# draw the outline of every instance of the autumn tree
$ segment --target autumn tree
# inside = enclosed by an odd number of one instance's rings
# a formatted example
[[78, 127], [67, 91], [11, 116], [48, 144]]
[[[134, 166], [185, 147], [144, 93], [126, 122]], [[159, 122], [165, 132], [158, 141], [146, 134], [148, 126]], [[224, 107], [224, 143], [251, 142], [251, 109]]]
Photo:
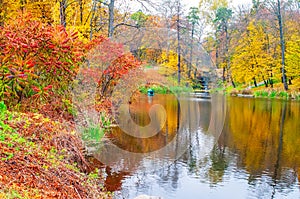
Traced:
[[[232, 16], [232, 10], [228, 8], [224, 7], [219, 7], [217, 10], [216, 15], [216, 19], [215, 17], [214, 22], [216, 26], [216, 34], [217, 38], [215, 39], [217, 40], [216, 43], [220, 48], [223, 42], [224, 47], [223, 52], [223, 56], [221, 60], [221, 62], [225, 64], [225, 65], [222, 66], [223, 70], [223, 81], [230, 78], [229, 75], [230, 64], [229, 45], [229, 21]], [[225, 77], [225, 73], [227, 72], [227, 77]]]
[[[229, 1], [225, 0], [201, 0], [199, 3], [200, 12], [200, 16], [202, 16], [205, 20], [206, 25], [212, 28], [213, 32], [210, 37], [214, 39], [213, 45], [209, 48], [215, 48], [213, 49], [206, 49], [209, 51], [214, 52], [214, 60], [217, 68], [223, 68], [223, 81], [227, 80], [225, 74], [227, 66], [229, 68], [229, 61], [228, 63], [229, 58], [228, 51], [226, 54], [226, 46], [228, 46], [229, 40], [228, 32], [229, 24], [229, 20], [232, 16], [232, 11], [229, 7]], [[222, 53], [223, 59], [221, 56]], [[225, 68], [224, 66], [225, 63]]]
[[284, 14], [284, 9], [282, 5], [282, 1], [281, 0], [271, 1], [268, 0], [264, 2], [268, 9], [269, 8], [271, 14], [272, 14], [276, 17], [277, 21], [277, 28], [276, 28], [279, 34], [280, 53], [281, 61], [281, 70], [280, 68], [281, 73], [281, 77], [283, 85], [285, 90], [288, 90], [288, 88], [286, 72], [285, 66], [286, 64], [285, 52], [286, 50], [284, 27], [285, 26], [283, 18]]
[[239, 44], [234, 50], [234, 54], [232, 58], [232, 63], [231, 67], [232, 73], [234, 80], [240, 83], [247, 83], [253, 82], [257, 87], [257, 81], [264, 81], [265, 85], [268, 86], [267, 80], [269, 79], [270, 72], [273, 60], [272, 57], [267, 50], [268, 43], [266, 33], [265, 33], [261, 22], [256, 22], [256, 23], [252, 21], [248, 26], [247, 31], [243, 34], [241, 39], [239, 40]]
[[283, 25], [281, 5], [281, 1], [279, 0], [277, 0], [277, 10], [275, 11], [277, 19], [278, 19], [278, 23], [280, 35], [281, 54], [281, 58], [282, 60], [281, 64], [282, 64], [281, 70], [282, 74], [282, 80], [284, 87], [285, 90], [288, 90], [287, 80], [286, 79], [285, 62], [285, 42], [284, 38]]
[[55, 3], [52, 1], [42, 0], [44, 1], [21, 1], [5, 0], [1, 0], [0, 3], [0, 25], [2, 25], [9, 19], [18, 17], [20, 11], [21, 12], [30, 12], [32, 18], [37, 19], [44, 23], [48, 23], [49, 24], [53, 22], [53, 19], [51, 15], [52, 14], [51, 10]]
[[199, 9], [196, 7], [191, 7], [187, 18], [188, 18], [189, 23], [191, 24], [191, 28], [190, 51], [190, 60], [188, 71], [188, 78], [192, 77], [191, 76], [191, 74], [193, 59], [193, 51], [194, 39], [194, 35], [196, 30], [196, 26], [199, 25], [200, 18], [199, 15]]

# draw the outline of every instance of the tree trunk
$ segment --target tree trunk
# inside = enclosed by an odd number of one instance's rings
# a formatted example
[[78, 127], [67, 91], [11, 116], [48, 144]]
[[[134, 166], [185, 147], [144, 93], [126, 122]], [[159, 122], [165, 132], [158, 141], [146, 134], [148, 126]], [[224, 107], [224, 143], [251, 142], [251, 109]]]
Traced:
[[83, 25], [83, 4], [82, 0], [79, 0], [80, 12], [80, 24]]
[[178, 84], [180, 84], [181, 78], [181, 53], [180, 38], [180, 0], [176, 0], [178, 1], [177, 4], [178, 2], [177, 9], [177, 35], [178, 47], [177, 51], [178, 49], [178, 61], [177, 65], [178, 69]]
[[93, 36], [93, 21], [95, 17], [95, 15], [97, 3], [96, 1], [93, 1], [92, 14], [90, 21], [90, 40], [92, 40]]
[[5, 18], [6, 7], [5, 6], [3, 0], [0, 0], [0, 27], [3, 27]]
[[165, 61], [169, 62], [169, 58], [170, 52], [169, 54], [170, 50], [170, 34], [171, 28], [170, 27], [170, 23], [171, 22], [167, 21], [167, 47], [166, 58], [167, 60]]
[[217, 36], [217, 33], [215, 36], [216, 36], [216, 44], [215, 49], [216, 53], [215, 51], [216, 61], [216, 68], [219, 68], [219, 59], [218, 61], [219, 57], [219, 46], [218, 48], [219, 44]]
[[223, 82], [227, 81], [226, 80], [225, 75], [226, 69], [227, 68], [223, 67], [223, 75], [222, 73]]
[[271, 79], [270, 77], [269, 82], [271, 86], [272, 89], [273, 87], [273, 73], [271, 73]]
[[228, 27], [227, 29], [228, 24], [226, 22], [225, 27], [225, 46], [226, 60], [227, 64], [226, 62], [227, 77], [228, 81], [230, 78], [230, 76], [229, 72], [230, 68], [230, 64], [229, 49], [229, 42]]
[[255, 87], [259, 86], [257, 84], [257, 82], [255, 76], [253, 79]]
[[264, 80], [263, 79], [266, 89], [268, 86], [268, 81]]
[[281, 52], [282, 59], [281, 63], [282, 65], [281, 70], [282, 76], [282, 80], [284, 87], [285, 90], [288, 90], [288, 86], [285, 73], [285, 45], [283, 29], [282, 19], [281, 10], [280, 0], [277, 0], [277, 7], [278, 5], [277, 16], [279, 25], [280, 35]]
[[195, 25], [193, 22], [192, 26], [191, 39], [190, 54], [190, 60], [188, 72], [188, 78], [191, 78], [191, 71], [193, 59], [193, 43], [194, 33]]
[[64, 0], [60, 1], [60, 24], [65, 27], [66, 27], [66, 12], [67, 4], [67, 0]]
[[231, 78], [231, 82], [233, 87], [236, 88], [236, 85], [232, 77]]
[[272, 197], [270, 198], [274, 198], [275, 194], [275, 188], [278, 182], [278, 176], [280, 176], [279, 171], [281, 165], [280, 165], [282, 158], [283, 144], [284, 128], [284, 124], [286, 119], [287, 105], [285, 101], [284, 103], [282, 106], [283, 106], [281, 109], [281, 114], [280, 127], [279, 138], [277, 152], [277, 157], [276, 162], [274, 168], [274, 174], [272, 178], [273, 180], [273, 188]]
[[111, 37], [113, 36], [114, 28], [114, 6], [115, 0], [110, 0], [110, 2], [108, 6], [109, 12], [109, 17], [108, 32], [108, 37], [112, 38]]

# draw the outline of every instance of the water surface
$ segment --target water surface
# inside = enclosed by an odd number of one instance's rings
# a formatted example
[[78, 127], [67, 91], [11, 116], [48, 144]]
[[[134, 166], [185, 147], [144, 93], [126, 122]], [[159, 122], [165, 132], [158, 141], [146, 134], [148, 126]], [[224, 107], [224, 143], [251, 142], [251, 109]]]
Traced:
[[[214, 108], [215, 104], [210, 100], [204, 100], [186, 97], [178, 99], [174, 96], [164, 95], [155, 95], [152, 100], [143, 95], [130, 105], [131, 116], [135, 123], [144, 126], [150, 123], [149, 110], [153, 104], [159, 103], [165, 108], [167, 119], [159, 133], [150, 138], [136, 138], [128, 135], [118, 128], [114, 129], [109, 136], [113, 143], [125, 150], [137, 153], [147, 153], [158, 150], [173, 140], [177, 139], [169, 155], [176, 153], [179, 146], [186, 146], [185, 154], [180, 155], [179, 159], [171, 163], [162, 160], [167, 157], [153, 157], [130, 159], [123, 159], [122, 164], [131, 168], [126, 171], [118, 169], [118, 165], [114, 166], [107, 166], [102, 169], [106, 176], [105, 185], [109, 190], [115, 192], [115, 198], [131, 198], [143, 194], [160, 196], [166, 199], [199, 198], [300, 198], [299, 185], [300, 169], [300, 125], [298, 121], [300, 117], [300, 104], [296, 102], [289, 102], [278, 100], [235, 98], [226, 98], [226, 103], [222, 102], [226, 109]], [[215, 120], [220, 123], [217, 115], [225, 116], [220, 133], [213, 133], [210, 129], [219, 129], [220, 124], [215, 124]], [[113, 158], [113, 154], [105, 154], [109, 157]], [[151, 164], [151, 162], [162, 162], [158, 164]], [[226, 114], [222, 115], [225, 109]]]

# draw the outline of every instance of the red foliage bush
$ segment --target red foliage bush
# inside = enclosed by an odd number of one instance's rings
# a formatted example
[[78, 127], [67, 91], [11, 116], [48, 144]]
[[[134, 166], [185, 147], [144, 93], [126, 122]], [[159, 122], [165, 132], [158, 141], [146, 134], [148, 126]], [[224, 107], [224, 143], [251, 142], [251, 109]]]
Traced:
[[23, 98], [30, 98], [40, 100], [45, 100], [53, 93], [57, 94], [62, 93], [67, 89], [69, 83], [75, 76], [77, 72], [83, 56], [82, 45], [79, 41], [76, 32], [69, 33], [61, 26], [51, 26], [43, 24], [41, 22], [32, 20], [29, 13], [19, 16], [15, 21], [10, 21], [0, 28], [0, 100], [4, 100], [9, 104], [13, 104], [20, 103]]
[[70, 99], [68, 89], [75, 78], [80, 74], [84, 81], [88, 81], [91, 85], [97, 84], [100, 98], [98, 102], [102, 102], [105, 98], [109, 96], [120, 78], [134, 68], [139, 67], [141, 63], [129, 52], [126, 52], [122, 44], [111, 41], [107, 38], [99, 36], [84, 45], [79, 39], [76, 32], [67, 32], [64, 27], [47, 25], [35, 20], [31, 19], [30, 14], [23, 14], [16, 19], [9, 21], [2, 27], [0, 27], [0, 101], [4, 101], [8, 105], [12, 105], [21, 104], [25, 109], [41, 104], [51, 104], [50, 101], [60, 101], [54, 98], [64, 99]]

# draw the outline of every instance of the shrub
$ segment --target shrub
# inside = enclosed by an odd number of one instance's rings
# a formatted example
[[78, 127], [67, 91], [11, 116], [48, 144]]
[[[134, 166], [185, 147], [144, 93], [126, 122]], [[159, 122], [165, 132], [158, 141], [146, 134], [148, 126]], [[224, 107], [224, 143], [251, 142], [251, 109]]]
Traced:
[[280, 91], [278, 94], [278, 98], [279, 97], [287, 99], [289, 98], [289, 94], [288, 93], [284, 91]]
[[253, 94], [252, 90], [250, 89], [244, 89], [242, 92], [242, 94], [246, 95], [250, 95]]
[[271, 91], [269, 94], [270, 99], [271, 98], [275, 98], [277, 95], [277, 91]]
[[11, 120], [11, 116], [10, 114], [7, 110], [7, 108], [5, 104], [3, 103], [5, 102], [0, 102], [0, 141], [2, 141], [6, 138], [5, 137], [3, 133], [7, 132], [11, 132], [13, 130], [9, 125], [4, 122], [5, 120], [10, 118]]
[[269, 93], [266, 91], [256, 91], [254, 94], [255, 97], [268, 97]]
[[235, 89], [232, 89], [230, 93], [231, 96], [237, 96], [239, 93], [239, 91]]
[[0, 72], [0, 100], [3, 100], [9, 104], [15, 104], [19, 103], [25, 98], [29, 98], [35, 101], [47, 100], [52, 94], [63, 94], [68, 87], [69, 83], [75, 76], [82, 58], [82, 51], [81, 44], [77, 38], [77, 33], [69, 33], [61, 26], [49, 26], [37, 21], [32, 20], [29, 14], [24, 14], [12, 21], [10, 21], [2, 27], [0, 27], [0, 61], [1, 65]]

